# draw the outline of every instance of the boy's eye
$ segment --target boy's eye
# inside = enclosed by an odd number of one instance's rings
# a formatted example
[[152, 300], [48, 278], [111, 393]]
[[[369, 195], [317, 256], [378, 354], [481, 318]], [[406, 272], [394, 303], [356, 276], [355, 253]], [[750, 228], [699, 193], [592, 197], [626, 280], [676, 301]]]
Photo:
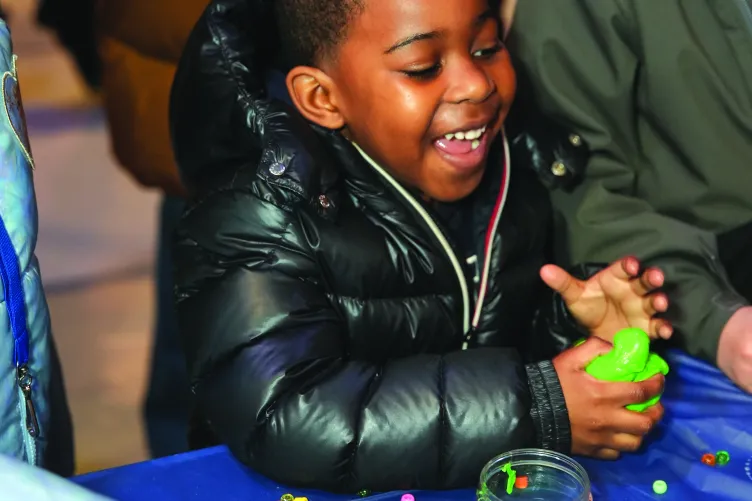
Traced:
[[472, 56], [478, 58], [483, 58], [490, 57], [500, 52], [504, 47], [503, 43], [499, 41], [491, 47], [478, 50], [472, 53]]
[[431, 66], [426, 68], [410, 70], [403, 70], [402, 73], [411, 78], [419, 80], [424, 80], [432, 78], [437, 75], [440, 69], [440, 64], [435, 64]]

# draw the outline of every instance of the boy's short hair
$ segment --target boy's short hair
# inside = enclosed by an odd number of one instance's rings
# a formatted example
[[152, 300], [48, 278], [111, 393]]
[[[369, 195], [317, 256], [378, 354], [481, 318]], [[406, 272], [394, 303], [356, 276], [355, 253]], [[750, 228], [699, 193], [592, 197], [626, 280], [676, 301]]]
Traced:
[[283, 64], [290, 68], [301, 65], [316, 66], [322, 59], [336, 56], [336, 49], [346, 38], [350, 22], [362, 12], [366, 0], [274, 0], [274, 9]]

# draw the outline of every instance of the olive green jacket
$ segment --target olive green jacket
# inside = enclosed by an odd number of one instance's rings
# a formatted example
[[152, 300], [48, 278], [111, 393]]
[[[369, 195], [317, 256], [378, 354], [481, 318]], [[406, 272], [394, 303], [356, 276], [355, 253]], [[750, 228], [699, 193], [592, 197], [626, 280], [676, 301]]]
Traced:
[[519, 0], [508, 43], [518, 62], [521, 91], [531, 91], [540, 108], [580, 134], [590, 146], [592, 156], [582, 181], [572, 189], [551, 191], [558, 223], [559, 258], [567, 264], [611, 261], [630, 253], [666, 271], [673, 308], [672, 317], [684, 347], [692, 354], [715, 361], [719, 334], [732, 313], [747, 302], [734, 291], [719, 260], [715, 235], [752, 222], [752, 11], [748, 0]]

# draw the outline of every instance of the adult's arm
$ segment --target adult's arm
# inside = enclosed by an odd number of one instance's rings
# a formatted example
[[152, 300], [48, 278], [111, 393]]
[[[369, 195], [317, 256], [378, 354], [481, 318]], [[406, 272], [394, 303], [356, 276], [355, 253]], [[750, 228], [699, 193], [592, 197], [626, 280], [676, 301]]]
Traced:
[[[672, 305], [671, 319], [679, 331], [682, 344], [692, 354], [715, 361], [719, 335], [732, 314], [747, 302], [733, 289], [720, 262], [715, 235], [700, 226], [681, 221], [664, 210], [659, 210], [647, 201], [645, 181], [649, 168], [660, 169], [661, 165], [649, 166], [642, 154], [644, 136], [638, 131], [639, 113], [638, 99], [660, 79], [680, 77], [661, 73], [659, 64], [646, 68], [641, 52], [644, 23], [658, 22], [635, 14], [632, 3], [615, 0], [518, 0], [509, 40], [510, 46], [519, 63], [522, 86], [531, 88], [542, 111], [560, 120], [583, 136], [590, 148], [591, 155], [583, 181], [570, 190], [554, 190], [552, 195], [559, 231], [559, 259], [568, 265], [591, 262], [611, 262], [626, 255], [635, 255], [647, 264], [662, 267], [667, 277]], [[693, 135], [677, 132], [666, 139], [680, 155]], [[712, 127], [714, 122], [699, 120], [688, 125], [695, 128]]]

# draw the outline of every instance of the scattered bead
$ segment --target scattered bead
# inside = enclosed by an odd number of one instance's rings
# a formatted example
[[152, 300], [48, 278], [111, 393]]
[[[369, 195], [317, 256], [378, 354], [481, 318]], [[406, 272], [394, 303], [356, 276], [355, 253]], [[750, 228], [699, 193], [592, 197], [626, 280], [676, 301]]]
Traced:
[[529, 484], [528, 477], [526, 476], [518, 476], [515, 481], [515, 485], [514, 483], [515, 488], [520, 489], [525, 489], [527, 488]]
[[728, 452], [724, 450], [720, 450], [722, 451], [718, 451], [715, 455], [715, 460], [717, 465], [723, 466], [729, 463], [730, 459], [730, 456]]
[[359, 490], [358, 495], [361, 497], [366, 497], [370, 495], [370, 491], [366, 489], [364, 489], [360, 491]]
[[415, 501], [415, 499], [413, 495], [411, 494], [405, 494], [401, 496], [401, 501]]
[[656, 480], [653, 484], [653, 489], [654, 493], [661, 495], [666, 493], [668, 489], [667, 483], [665, 481], [661, 480]]
[[716, 462], [716, 460], [715, 455], [708, 453], [703, 455], [701, 459], [702, 463], [703, 463], [709, 466], [715, 466]]
[[288, 493], [281, 496], [280, 501], [294, 501], [295, 497], [292, 494]]
[[306, 497], [296, 497], [292, 500], [295, 501], [308, 501], [308, 498]]

